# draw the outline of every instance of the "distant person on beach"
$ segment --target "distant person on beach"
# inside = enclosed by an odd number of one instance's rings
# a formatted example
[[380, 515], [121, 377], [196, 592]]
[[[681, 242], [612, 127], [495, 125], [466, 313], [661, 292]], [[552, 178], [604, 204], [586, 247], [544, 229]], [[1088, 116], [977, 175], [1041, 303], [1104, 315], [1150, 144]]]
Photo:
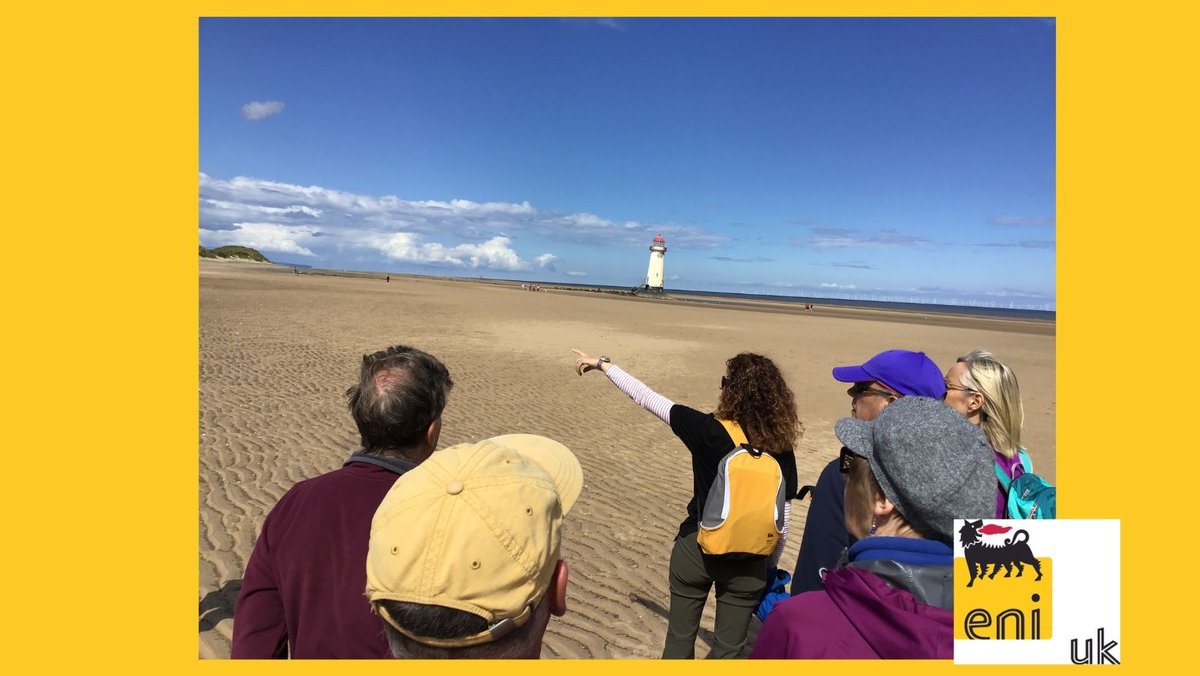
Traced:
[[[859, 366], [836, 367], [831, 371], [835, 380], [853, 384], [847, 391], [851, 399], [851, 417], [866, 421], [874, 420], [888, 406], [902, 397], [915, 395], [941, 400], [946, 392], [940, 368], [923, 353], [904, 350], [889, 350], [878, 354]], [[839, 469], [839, 459], [834, 459], [823, 469], [813, 490], [791, 588], [792, 595], [822, 588], [823, 572], [834, 567], [844, 549], [854, 543], [854, 535], [846, 529], [843, 497], [846, 484], [845, 476]]]
[[[593, 357], [577, 349], [576, 372], [600, 371], [627, 396], [669, 425], [691, 454], [694, 493], [675, 539], [669, 567], [670, 608], [663, 659], [693, 659], [702, 612], [711, 588], [716, 585], [717, 614], [710, 658], [744, 658], [749, 623], [766, 587], [768, 566], [775, 566], [786, 542], [791, 500], [795, 497], [798, 482], [793, 447], [803, 431], [792, 393], [775, 363], [765, 356], [743, 352], [728, 360], [720, 382], [721, 393], [716, 412], [707, 413], [676, 403], [657, 393], [604, 357]], [[704, 555], [697, 541], [700, 517], [704, 512], [706, 498], [717, 476], [719, 463], [736, 445], [719, 420], [736, 421], [753, 447], [770, 453], [779, 463], [785, 481], [783, 532], [771, 556], [727, 557]]]
[[390, 275], [388, 275], [385, 277], [385, 281], [386, 283], [390, 283]]
[[352, 454], [340, 469], [297, 483], [282, 497], [267, 516], [246, 568], [235, 612], [231, 658], [383, 658], [391, 656], [386, 639], [362, 594], [366, 584], [365, 563], [372, 515], [397, 478], [416, 467], [434, 452], [441, 432], [441, 417], [452, 383], [448, 370], [438, 359], [416, 348], [400, 345], [362, 357], [359, 382], [347, 390], [349, 410], [360, 433], [362, 449]]
[[[945, 403], [963, 415], [968, 421], [982, 429], [993, 451], [996, 467], [1011, 480], [1025, 472], [1020, 456], [1024, 450], [1021, 446], [1021, 435], [1023, 423], [1023, 407], [1017, 378], [1011, 369], [989, 352], [976, 349], [958, 359], [945, 375], [946, 396]], [[1007, 491], [997, 477], [995, 518], [1005, 518], [1007, 505]]]
[[856, 539], [841, 563], [827, 573], [822, 589], [800, 594], [777, 604], [758, 633], [751, 657], [770, 659], [947, 659], [953, 657], [953, 519], [982, 517], [991, 513], [995, 480], [990, 450], [982, 433], [936, 399], [909, 395], [893, 403], [871, 421], [849, 417], [838, 421], [834, 431], [843, 445], [838, 469], [846, 475], [844, 525]]
[[580, 463], [564, 445], [548, 438], [525, 434], [512, 434], [441, 450], [419, 467], [401, 477], [384, 498], [371, 523], [369, 548], [366, 559], [366, 594], [383, 627], [395, 658], [532, 659], [540, 657], [543, 636], [551, 615], [561, 616], [566, 612], [567, 566], [560, 556], [562, 521], [581, 493], [584, 480]]

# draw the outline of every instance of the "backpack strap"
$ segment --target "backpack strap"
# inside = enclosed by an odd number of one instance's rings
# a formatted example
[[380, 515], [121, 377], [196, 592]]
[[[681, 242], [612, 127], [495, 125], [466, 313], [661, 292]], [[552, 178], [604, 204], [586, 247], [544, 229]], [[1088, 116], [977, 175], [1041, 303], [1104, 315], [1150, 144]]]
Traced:
[[1005, 493], [1009, 491], [1012, 479], [998, 462], [994, 462], [994, 469], [997, 477]]
[[1033, 465], [1031, 459], [1023, 448], [1018, 450], [1018, 454], [1024, 473], [1031, 474], [1033, 473]]
[[738, 422], [729, 420], [716, 419], [724, 428], [733, 442], [735, 446], [741, 446], [749, 443]]
[[[1009, 476], [999, 463], [994, 463], [995, 472], [999, 481], [1005, 492], [1009, 490], [1011, 483], [1014, 478]], [[1024, 449], [1019, 449], [1018, 454], [1018, 458], [1024, 474], [1032, 474], [1033, 470], [1032, 461]]]

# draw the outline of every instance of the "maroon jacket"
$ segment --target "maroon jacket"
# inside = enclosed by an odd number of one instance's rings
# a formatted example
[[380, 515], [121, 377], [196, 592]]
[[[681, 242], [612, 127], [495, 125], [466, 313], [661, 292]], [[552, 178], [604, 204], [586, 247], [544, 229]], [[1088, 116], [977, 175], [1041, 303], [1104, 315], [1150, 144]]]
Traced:
[[288, 658], [327, 658], [391, 658], [379, 618], [372, 614], [365, 594], [366, 580], [365, 565], [371, 521], [380, 502], [402, 472], [414, 466], [410, 463], [355, 454], [341, 469], [295, 484], [278, 502], [267, 517], [246, 569], [234, 616], [232, 658]]

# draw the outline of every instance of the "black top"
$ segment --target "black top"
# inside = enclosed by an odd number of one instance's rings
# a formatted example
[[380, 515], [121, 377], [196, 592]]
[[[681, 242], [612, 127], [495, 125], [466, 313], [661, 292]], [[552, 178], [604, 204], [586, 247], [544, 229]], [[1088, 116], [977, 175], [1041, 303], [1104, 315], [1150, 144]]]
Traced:
[[[704, 413], [683, 405], [675, 404], [671, 409], [669, 415], [672, 430], [681, 440], [691, 453], [694, 482], [694, 495], [687, 507], [687, 516], [679, 526], [678, 538], [698, 531], [699, 515], [703, 512], [704, 502], [716, 476], [721, 459], [735, 447], [726, 430], [711, 413]], [[785, 485], [785, 500], [795, 499], [798, 488], [798, 481], [795, 457], [792, 449], [787, 449], [777, 454], [772, 454], [780, 465]]]
[[795, 595], [825, 588], [821, 571], [835, 569], [843, 551], [857, 540], [846, 529], [844, 513], [844, 494], [847, 476], [840, 471], [838, 459], [833, 459], [823, 470], [814, 489], [805, 524], [796, 566], [793, 575], [791, 593]]

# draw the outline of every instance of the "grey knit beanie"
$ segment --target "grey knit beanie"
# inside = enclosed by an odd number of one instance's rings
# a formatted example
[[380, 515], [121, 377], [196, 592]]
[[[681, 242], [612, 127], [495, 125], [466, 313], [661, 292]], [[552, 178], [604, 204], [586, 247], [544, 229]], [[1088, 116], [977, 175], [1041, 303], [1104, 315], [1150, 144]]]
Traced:
[[873, 474], [888, 500], [892, 502], [908, 524], [927, 538], [952, 543], [953, 519], [993, 518], [995, 512], [997, 481], [993, 467], [994, 455], [983, 433], [957, 412], [936, 399], [907, 395], [890, 404], [872, 422], [845, 417], [834, 426], [837, 437], [851, 451], [868, 459]]

